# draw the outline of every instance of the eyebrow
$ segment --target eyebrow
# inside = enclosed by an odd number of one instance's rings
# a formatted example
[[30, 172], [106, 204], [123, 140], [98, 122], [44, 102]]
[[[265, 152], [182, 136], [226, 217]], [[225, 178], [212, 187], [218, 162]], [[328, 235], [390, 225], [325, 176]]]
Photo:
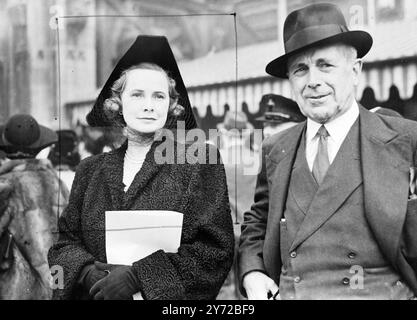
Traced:
[[[143, 92], [146, 90], [140, 89], [133, 88], [135, 89], [131, 89], [130, 92]], [[153, 91], [153, 93], [167, 94], [163, 91], [157, 90], [158, 91]]]

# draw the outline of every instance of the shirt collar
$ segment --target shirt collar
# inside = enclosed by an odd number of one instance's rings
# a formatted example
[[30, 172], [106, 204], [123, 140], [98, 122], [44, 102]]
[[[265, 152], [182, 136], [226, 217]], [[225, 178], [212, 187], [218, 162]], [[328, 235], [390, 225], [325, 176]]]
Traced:
[[[359, 116], [359, 107], [356, 101], [357, 100], [353, 100], [352, 105], [345, 113], [340, 116], [329, 122], [325, 123], [325, 127], [329, 134], [331, 138], [337, 141], [344, 140], [347, 134], [351, 127]], [[306, 134], [307, 141], [311, 141], [316, 135], [318, 130], [322, 124], [316, 122], [308, 118], [307, 121], [307, 130]]]

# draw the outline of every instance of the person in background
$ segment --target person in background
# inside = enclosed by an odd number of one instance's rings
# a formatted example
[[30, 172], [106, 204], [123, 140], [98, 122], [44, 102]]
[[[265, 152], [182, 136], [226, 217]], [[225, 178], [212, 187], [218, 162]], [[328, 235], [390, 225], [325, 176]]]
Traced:
[[264, 113], [261, 117], [256, 118], [257, 121], [263, 121], [263, 134], [265, 139], [273, 135], [298, 124], [298, 123], [306, 120], [305, 116], [301, 112], [296, 102], [283, 96], [275, 94], [264, 94], [260, 102], [260, 109], [265, 110]]
[[[184, 121], [186, 130], [193, 129], [196, 125], [183, 81], [167, 39], [159, 36], [139, 36], [135, 42], [118, 63], [104, 86], [87, 118], [88, 123], [93, 126], [121, 126], [127, 141], [117, 150], [87, 158], [79, 164], [72, 187], [69, 204], [59, 219], [59, 241], [49, 250], [49, 264], [63, 266], [65, 277], [64, 289], [54, 289], [54, 299], [115, 299], [128, 300], [138, 293], [146, 300], [161, 299], [214, 299], [232, 266], [234, 240], [225, 173], [218, 151], [208, 144], [204, 144], [205, 159], [192, 154], [185, 157], [188, 146], [178, 147], [181, 142], [172, 140], [167, 136], [163, 143], [159, 138], [163, 129], [176, 129], [178, 121]], [[140, 257], [130, 265], [116, 265], [108, 264], [106, 253], [105, 212], [110, 210], [164, 210], [180, 212], [183, 216], [181, 243], [176, 253], [158, 250], [145, 257]], [[167, 155], [172, 162], [161, 162], [163, 150], [159, 148], [163, 144], [172, 146], [175, 154]], [[215, 155], [216, 163], [210, 163], [209, 155]], [[177, 162], [186, 159], [185, 163]]]
[[73, 180], [75, 176], [75, 172], [76, 168], [80, 161], [80, 156], [78, 152], [78, 139], [75, 132], [71, 130], [57, 130], [58, 142], [52, 146], [50, 151], [48, 157], [54, 167], [57, 171], [60, 178], [66, 185], [69, 191], [71, 189]]
[[66, 205], [68, 198], [68, 191], [65, 185], [61, 183], [49, 160], [35, 158], [41, 150], [57, 142], [57, 135], [53, 130], [38, 124], [35, 118], [26, 114], [18, 114], [11, 117], [6, 124], [0, 126], [0, 152], [5, 156], [0, 166], [0, 299], [50, 299], [52, 295], [52, 290], [50, 286], [51, 276], [47, 258], [47, 254], [55, 239], [57, 220], [60, 210]]
[[[233, 222], [235, 241], [235, 253], [237, 253], [237, 249], [243, 217], [243, 213], [249, 209], [253, 199], [258, 168], [252, 168], [258, 165], [259, 154], [250, 149], [250, 141], [254, 129], [253, 125], [249, 122], [246, 114], [242, 111], [235, 112], [229, 111], [225, 115], [223, 122], [217, 125], [220, 135], [220, 152], [225, 167], [231, 212]], [[234, 262], [231, 270], [217, 298], [219, 300], [238, 300], [243, 298], [239, 290], [239, 286], [237, 274], [237, 263], [235, 254]]]

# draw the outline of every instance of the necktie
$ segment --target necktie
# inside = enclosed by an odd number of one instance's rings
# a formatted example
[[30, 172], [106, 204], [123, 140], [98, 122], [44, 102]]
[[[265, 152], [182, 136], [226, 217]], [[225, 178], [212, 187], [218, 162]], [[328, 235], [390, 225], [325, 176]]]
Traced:
[[321, 183], [330, 165], [328, 154], [327, 145], [327, 138], [329, 134], [323, 124], [318, 130], [317, 135], [319, 136], [318, 149], [313, 165], [312, 173], [318, 184], [322, 184]]

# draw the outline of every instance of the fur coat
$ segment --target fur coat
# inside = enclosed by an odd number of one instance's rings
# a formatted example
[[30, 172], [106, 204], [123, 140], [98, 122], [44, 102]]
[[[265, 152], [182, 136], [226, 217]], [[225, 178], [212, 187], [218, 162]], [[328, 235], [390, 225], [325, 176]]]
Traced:
[[[1, 247], [8, 249], [7, 257], [3, 256], [7, 251], [2, 249], [0, 280], [0, 299], [49, 299], [53, 296], [50, 284], [51, 273], [48, 266], [47, 253], [52, 244], [57, 225], [57, 218], [61, 208], [67, 204], [68, 198], [68, 190], [60, 181], [49, 160], [28, 159], [12, 160], [3, 163], [0, 167], [0, 227]], [[10, 235], [13, 237], [8, 241]]]
[[[140, 290], [144, 299], [214, 299], [231, 268], [234, 243], [225, 172], [217, 149], [208, 145], [203, 146], [206, 156], [199, 158], [189, 152], [189, 148], [183, 145], [174, 144], [175, 157], [174, 164], [165, 163], [161, 164], [155, 160], [159, 154], [157, 146], [162, 144], [155, 141], [148, 153], [142, 167], [135, 177], [127, 192], [124, 192], [123, 175], [123, 163], [126, 150], [126, 144], [117, 150], [85, 159], [78, 166], [71, 192], [69, 203], [59, 220], [60, 237], [58, 243], [51, 248], [49, 254], [49, 265], [61, 265], [64, 270], [64, 289], [54, 290], [54, 299], [78, 299], [80, 290], [77, 280], [81, 270], [85, 265], [98, 261], [106, 262], [105, 237], [105, 210], [170, 210], [184, 213], [183, 226], [180, 246], [177, 253], [169, 253], [159, 250], [132, 264], [140, 285]], [[214, 160], [217, 164], [208, 164], [209, 159]]]

